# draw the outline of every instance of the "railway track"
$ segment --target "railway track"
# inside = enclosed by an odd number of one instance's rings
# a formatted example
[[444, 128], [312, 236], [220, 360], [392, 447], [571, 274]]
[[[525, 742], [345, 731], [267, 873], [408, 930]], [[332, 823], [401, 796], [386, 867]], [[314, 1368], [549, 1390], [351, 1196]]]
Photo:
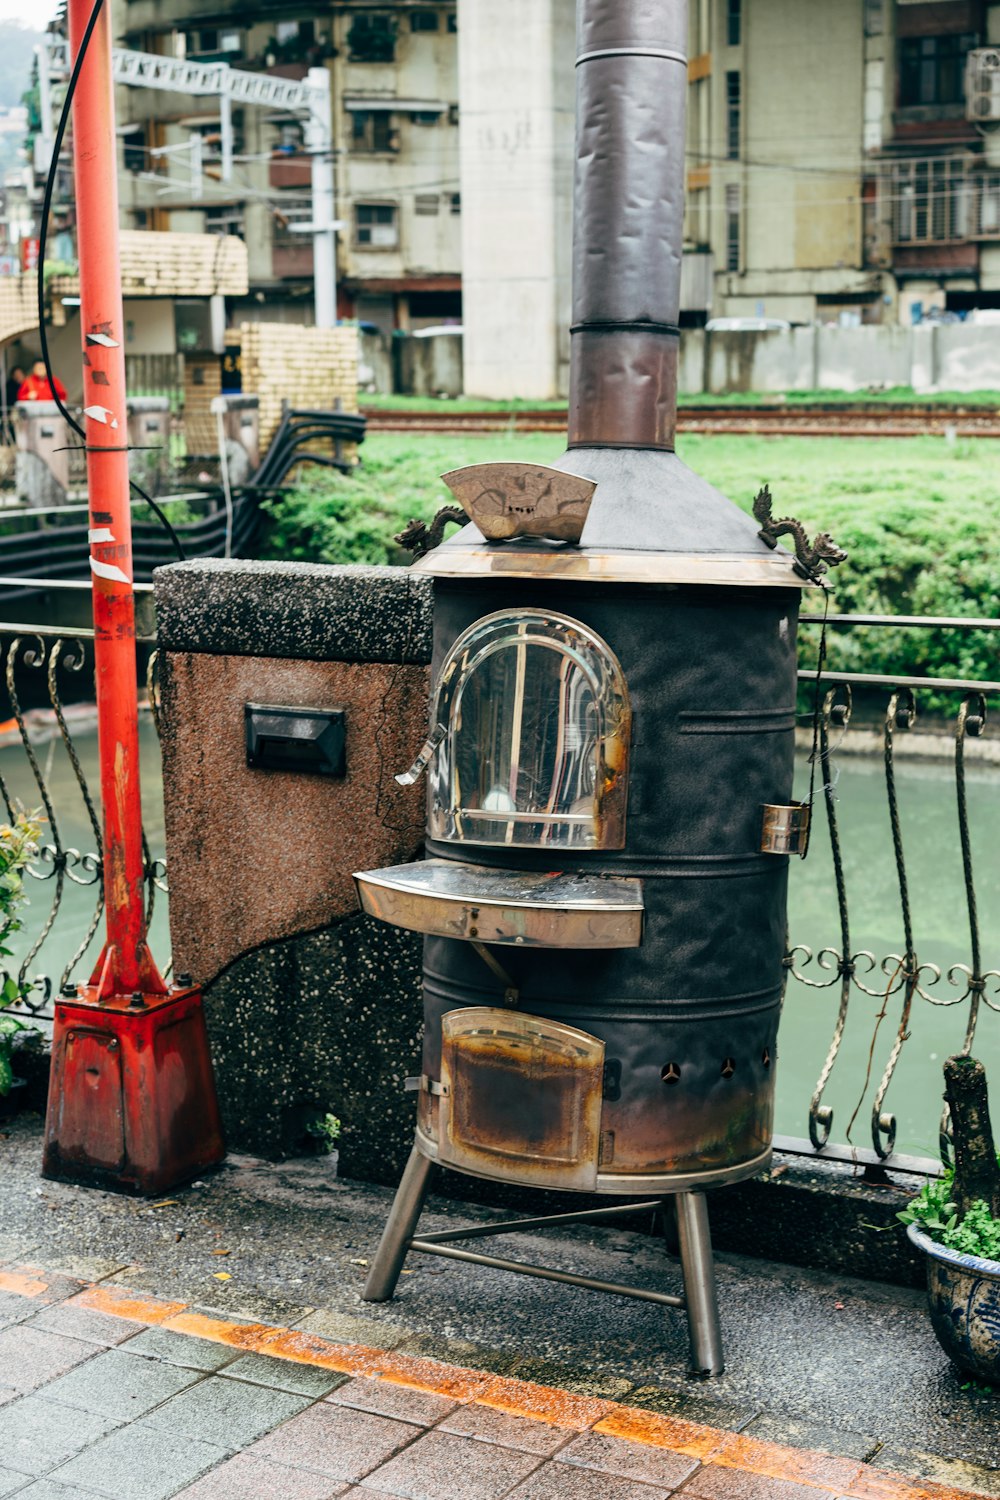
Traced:
[[[1000, 409], [994, 407], [872, 403], [844, 406], [832, 402], [788, 405], [766, 404], [680, 406], [678, 414], [678, 429], [685, 433], [772, 436], [897, 438], [929, 435], [962, 438], [1000, 438]], [[420, 410], [391, 410], [375, 407], [362, 408], [370, 432], [450, 433], [485, 434], [503, 432], [563, 434], [566, 429], [566, 409], [450, 410], [446, 403]]]

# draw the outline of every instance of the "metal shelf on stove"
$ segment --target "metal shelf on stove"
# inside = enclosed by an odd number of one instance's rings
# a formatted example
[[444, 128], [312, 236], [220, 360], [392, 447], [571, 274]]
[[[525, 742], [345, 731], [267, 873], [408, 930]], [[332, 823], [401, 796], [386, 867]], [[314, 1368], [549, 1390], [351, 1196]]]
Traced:
[[387, 923], [426, 934], [481, 943], [557, 949], [609, 949], [638, 947], [642, 941], [644, 910], [642, 883], [639, 879], [566, 873], [524, 873], [447, 860], [434, 859], [354, 874], [363, 911]]

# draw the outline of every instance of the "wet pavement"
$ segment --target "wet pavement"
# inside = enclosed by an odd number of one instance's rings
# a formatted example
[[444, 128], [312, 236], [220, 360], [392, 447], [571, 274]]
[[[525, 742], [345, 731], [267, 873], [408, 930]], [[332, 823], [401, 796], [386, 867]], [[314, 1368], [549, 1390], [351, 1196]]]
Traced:
[[[218, 1173], [155, 1204], [39, 1180], [40, 1122], [29, 1117], [0, 1131], [0, 1259], [8, 1268], [0, 1313], [0, 1410], [0, 1494], [54, 1500], [79, 1495], [310, 1496], [381, 1493], [417, 1497], [644, 1497], [687, 1489], [700, 1500], [809, 1500], [809, 1489], [873, 1500], [898, 1494], [936, 1494], [934, 1483], [1000, 1496], [1000, 1396], [957, 1375], [935, 1344], [920, 1293], [727, 1255], [717, 1258], [727, 1374], [704, 1384], [688, 1380], [684, 1314], [494, 1271], [411, 1256], [394, 1302], [375, 1307], [359, 1299], [365, 1272], [392, 1198], [389, 1191], [335, 1179], [323, 1158], [277, 1166], [236, 1157]], [[680, 1289], [680, 1270], [656, 1237], [619, 1228], [576, 1227], [505, 1237], [503, 1254], [628, 1284]], [[431, 1199], [422, 1228], [485, 1221], [483, 1208]], [[12, 1443], [31, 1450], [32, 1433], [44, 1434], [46, 1469], [11, 1466]], [[138, 1457], [146, 1452], [144, 1488], [126, 1488]], [[539, 1387], [568, 1406], [539, 1411]], [[791, 1451], [820, 1466], [791, 1472]], [[480, 1406], [518, 1422], [498, 1425]], [[622, 1455], [610, 1440], [640, 1445]]]

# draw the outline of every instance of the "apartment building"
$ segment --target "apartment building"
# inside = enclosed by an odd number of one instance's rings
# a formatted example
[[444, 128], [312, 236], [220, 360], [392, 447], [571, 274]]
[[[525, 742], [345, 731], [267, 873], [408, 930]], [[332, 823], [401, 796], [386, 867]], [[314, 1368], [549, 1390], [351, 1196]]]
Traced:
[[[769, 317], [793, 322], [889, 323], [1000, 307], [1000, 5], [986, 0], [690, 0], [686, 231], [681, 291], [681, 325], [697, 326], [714, 317]], [[466, 388], [477, 393], [545, 397], [565, 393], [568, 373], [570, 202], [573, 149], [573, 0], [462, 0], [459, 63], [462, 109], [463, 264]]]
[[[311, 67], [326, 67], [331, 74], [338, 244], [338, 314], [376, 324], [386, 332], [461, 320], [459, 132], [456, 5], [445, 0], [399, 0], [389, 5], [356, 0], [115, 0], [116, 31], [123, 47], [290, 79], [304, 79]], [[247, 242], [250, 272], [249, 305], [233, 314], [309, 322], [313, 303], [312, 172], [301, 115], [237, 102], [232, 113], [232, 172], [224, 172], [219, 101], [143, 88], [121, 87], [118, 102], [122, 136], [122, 208], [126, 226], [241, 235]]]
[[968, 0], [692, 0], [689, 108], [687, 245], [712, 259], [712, 315], [769, 315], [794, 322], [829, 321], [893, 322], [936, 313], [1000, 307], [1000, 136], [1000, 58], [988, 73], [978, 101], [966, 98], [970, 52], [974, 79], [983, 50], [1000, 41], [1000, 5]]

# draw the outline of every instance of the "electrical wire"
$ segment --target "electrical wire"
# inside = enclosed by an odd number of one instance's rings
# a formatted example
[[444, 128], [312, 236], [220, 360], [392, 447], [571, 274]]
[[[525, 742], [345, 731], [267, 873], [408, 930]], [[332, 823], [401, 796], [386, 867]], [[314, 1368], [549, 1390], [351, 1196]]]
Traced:
[[[72, 71], [54, 139], [43, 199], [39, 237], [37, 284], [37, 312], [42, 356], [52, 397], [60, 412], [72, 430], [86, 442], [86, 430], [75, 418], [58, 394], [49, 347], [46, 323], [44, 270], [50, 215], [60, 156], [76, 89], [89, 46], [104, 5], [104, 0], [95, 0]], [[180, 560], [187, 561], [187, 555], [177, 533], [156, 501], [130, 478], [130, 489], [148, 505], [169, 535]]]

